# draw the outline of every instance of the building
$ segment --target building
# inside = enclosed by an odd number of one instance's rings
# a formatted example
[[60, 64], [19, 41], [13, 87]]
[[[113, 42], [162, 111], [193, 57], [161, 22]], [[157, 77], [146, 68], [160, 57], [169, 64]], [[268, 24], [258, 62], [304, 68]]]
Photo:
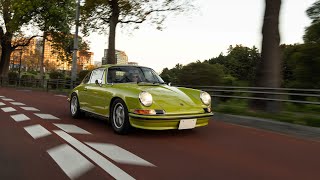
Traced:
[[[128, 64], [128, 57], [124, 51], [116, 50], [116, 64]], [[104, 56], [102, 58], [102, 65], [107, 64], [107, 59], [108, 49], [104, 49]]]
[[[35, 38], [33, 38], [32, 40], [31, 38], [29, 45], [27, 46], [19, 47], [14, 50], [11, 54], [10, 59], [10, 69], [18, 69], [20, 65], [20, 59], [21, 61], [21, 69], [26, 70], [30, 69], [33, 70], [37, 70], [39, 65], [40, 56], [39, 51], [39, 40]], [[25, 41], [29, 40], [27, 38], [23, 38], [18, 40], [14, 38], [12, 43], [15, 44], [19, 42]]]
[[136, 62], [128, 62], [129, 65], [138, 65], [138, 63]]
[[[41, 57], [43, 48], [42, 39], [38, 39], [34, 38], [30, 42], [29, 46], [24, 46], [26, 47], [19, 48], [12, 52], [11, 57], [11, 64], [12, 62], [11, 68], [18, 68], [20, 63], [20, 55], [21, 57], [21, 67], [26, 70], [31, 69], [35, 70], [39, 70]], [[61, 70], [71, 70], [72, 63], [72, 56], [66, 57], [69, 61], [64, 60], [60, 57], [65, 56], [64, 50], [60, 49], [57, 49], [52, 46], [52, 42], [50, 41], [50, 37], [45, 41], [44, 52], [44, 71]], [[93, 64], [93, 57], [94, 53], [87, 51], [77, 51], [77, 58], [78, 56], [77, 62], [78, 66], [77, 69], [78, 71], [90, 69]]]

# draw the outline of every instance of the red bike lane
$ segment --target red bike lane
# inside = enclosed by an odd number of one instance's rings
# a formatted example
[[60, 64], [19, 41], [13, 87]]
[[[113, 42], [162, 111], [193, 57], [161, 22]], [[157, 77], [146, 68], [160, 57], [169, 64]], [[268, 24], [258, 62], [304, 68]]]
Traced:
[[[113, 179], [109, 172], [104, 169], [85, 151], [77, 148], [73, 142], [64, 139], [56, 133], [60, 129], [54, 124], [71, 124], [81, 128], [91, 134], [82, 134], [68, 133], [75, 139], [84, 144], [90, 143], [113, 144], [133, 154], [155, 166], [139, 165], [119, 162], [92, 148], [96, 152], [131, 177], [137, 179], [261, 179], [320, 179], [320, 174], [317, 167], [320, 162], [318, 154], [320, 150], [320, 143], [282, 135], [257, 129], [243, 127], [212, 120], [207, 127], [199, 128], [189, 131], [156, 131], [134, 130], [131, 134], [124, 136], [116, 135], [104, 120], [88, 116], [79, 120], [75, 120], [70, 117], [69, 106], [65, 96], [39, 91], [27, 91], [0, 87], [0, 102], [5, 103], [0, 107], [0, 170], [0, 179], [68, 179], [67, 175], [52, 158], [47, 151], [65, 143], [73, 148], [90, 162], [95, 167], [76, 177], [80, 179]], [[52, 133], [51, 135], [37, 139], [31, 137], [24, 128], [34, 125], [40, 125]], [[35, 108], [40, 111], [28, 111], [1, 98], [1, 96], [22, 103], [26, 106]], [[31, 119], [17, 123], [11, 116], [16, 114], [23, 114]], [[58, 120], [45, 120], [34, 114], [49, 114], [60, 119]], [[4, 112], [1, 108], [12, 107], [17, 111], [9, 112]]]

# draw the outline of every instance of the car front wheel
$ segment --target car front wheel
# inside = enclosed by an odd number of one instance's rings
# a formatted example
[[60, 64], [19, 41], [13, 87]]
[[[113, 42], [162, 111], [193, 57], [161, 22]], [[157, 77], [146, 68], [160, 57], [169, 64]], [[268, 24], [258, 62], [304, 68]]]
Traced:
[[74, 94], [71, 96], [70, 107], [70, 111], [73, 118], [80, 118], [83, 114], [80, 109], [79, 101], [77, 96], [78, 95]]
[[111, 120], [111, 124], [112, 126], [114, 131], [119, 134], [127, 134], [131, 128], [131, 126], [129, 120], [128, 111], [127, 107], [124, 102], [124, 101], [120, 99], [117, 99], [113, 102], [110, 116]]

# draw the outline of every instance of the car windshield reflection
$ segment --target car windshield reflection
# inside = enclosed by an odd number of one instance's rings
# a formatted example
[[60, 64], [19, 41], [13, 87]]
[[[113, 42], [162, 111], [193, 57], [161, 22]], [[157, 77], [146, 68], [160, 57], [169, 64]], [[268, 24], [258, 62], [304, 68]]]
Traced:
[[145, 83], [160, 84], [164, 84], [164, 82], [161, 78], [153, 69], [144, 67], [139, 67], [131, 66], [133, 67], [127, 66], [118, 66], [114, 67], [111, 67], [108, 69], [107, 80], [108, 83]]

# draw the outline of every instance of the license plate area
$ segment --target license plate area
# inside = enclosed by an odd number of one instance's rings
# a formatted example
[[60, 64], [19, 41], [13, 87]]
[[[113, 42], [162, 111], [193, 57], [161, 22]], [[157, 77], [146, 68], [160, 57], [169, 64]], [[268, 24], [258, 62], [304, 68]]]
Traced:
[[181, 120], [180, 120], [178, 129], [180, 130], [185, 129], [190, 129], [195, 128], [197, 120], [198, 119], [183, 119]]

